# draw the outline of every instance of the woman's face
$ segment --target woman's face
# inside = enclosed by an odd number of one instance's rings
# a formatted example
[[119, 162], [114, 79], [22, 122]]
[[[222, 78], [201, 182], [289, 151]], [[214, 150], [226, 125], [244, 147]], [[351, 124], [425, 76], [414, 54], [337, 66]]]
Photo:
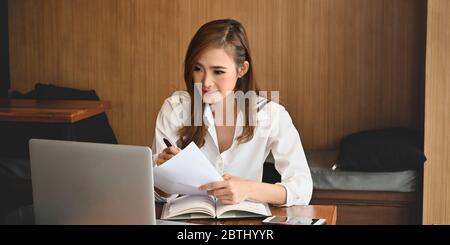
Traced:
[[203, 103], [213, 104], [219, 102], [234, 90], [238, 78], [242, 76], [246, 66], [248, 68], [248, 62], [237, 71], [237, 66], [232, 57], [222, 48], [209, 48], [202, 53], [199, 58], [197, 63], [194, 68], [193, 77], [194, 82], [202, 84]]

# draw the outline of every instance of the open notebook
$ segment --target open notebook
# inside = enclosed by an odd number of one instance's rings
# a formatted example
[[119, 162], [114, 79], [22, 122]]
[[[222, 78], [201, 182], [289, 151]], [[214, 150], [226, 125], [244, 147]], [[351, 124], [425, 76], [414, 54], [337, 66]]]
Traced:
[[216, 201], [213, 197], [208, 196], [194, 195], [190, 196], [188, 195], [175, 199], [164, 205], [161, 216], [161, 219], [170, 219], [174, 220], [179, 219], [192, 219], [215, 218], [221, 219], [222, 218], [235, 218], [258, 217], [264, 217], [271, 216], [270, 210], [267, 204], [257, 203], [256, 202], [244, 201], [238, 204], [232, 205], [225, 205], [220, 203], [220, 201]]

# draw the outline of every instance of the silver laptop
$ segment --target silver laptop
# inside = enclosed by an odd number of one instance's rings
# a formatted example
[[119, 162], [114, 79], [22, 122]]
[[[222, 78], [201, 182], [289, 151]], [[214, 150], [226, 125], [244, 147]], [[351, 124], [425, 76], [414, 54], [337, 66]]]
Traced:
[[180, 222], [160, 221], [155, 219], [155, 211], [153, 185], [153, 174], [151, 160], [153, 155], [149, 147], [64, 141], [32, 139], [29, 141], [35, 224], [185, 224]]

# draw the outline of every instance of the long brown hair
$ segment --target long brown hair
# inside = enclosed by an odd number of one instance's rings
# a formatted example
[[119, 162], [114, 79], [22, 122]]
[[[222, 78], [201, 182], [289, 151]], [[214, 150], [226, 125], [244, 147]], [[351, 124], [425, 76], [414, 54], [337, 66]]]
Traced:
[[[184, 63], [184, 78], [187, 90], [191, 98], [191, 125], [180, 128], [177, 134], [180, 136], [181, 146], [183, 148], [193, 141], [200, 147], [204, 145], [207, 128], [203, 123], [199, 126], [195, 126], [194, 121], [194, 87], [193, 72], [196, 64], [202, 52], [211, 47], [218, 48], [223, 48], [226, 50], [232, 50], [233, 57], [235, 62], [238, 67], [246, 61], [249, 63], [249, 68], [245, 75], [238, 79], [234, 90], [246, 93], [249, 91], [255, 91], [255, 93], [259, 93], [254, 77], [253, 70], [253, 66], [249, 44], [245, 29], [238, 21], [230, 19], [213, 20], [205, 24], [196, 32], [188, 47]], [[254, 132], [254, 126], [250, 126], [249, 119], [250, 108], [246, 100], [245, 107], [245, 123], [242, 133], [238, 138], [238, 143], [245, 143], [252, 139]], [[202, 116], [204, 109], [204, 105], [202, 108]]]

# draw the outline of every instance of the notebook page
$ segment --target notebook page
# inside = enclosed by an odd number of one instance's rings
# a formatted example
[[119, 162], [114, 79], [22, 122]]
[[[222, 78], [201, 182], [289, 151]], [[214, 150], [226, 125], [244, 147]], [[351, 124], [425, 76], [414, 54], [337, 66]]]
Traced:
[[183, 214], [199, 212], [201, 213], [205, 213], [213, 217], [215, 216], [215, 204], [212, 198], [208, 196], [183, 196], [169, 202], [168, 204], [168, 217], [171, 217]]
[[218, 217], [220, 216], [229, 218], [234, 217], [236, 218], [241, 217], [245, 217], [266, 216], [270, 216], [271, 214], [270, 210], [267, 204], [260, 203], [248, 201], [244, 201], [240, 203], [232, 205], [225, 205], [218, 202], [216, 204], [216, 213]]

